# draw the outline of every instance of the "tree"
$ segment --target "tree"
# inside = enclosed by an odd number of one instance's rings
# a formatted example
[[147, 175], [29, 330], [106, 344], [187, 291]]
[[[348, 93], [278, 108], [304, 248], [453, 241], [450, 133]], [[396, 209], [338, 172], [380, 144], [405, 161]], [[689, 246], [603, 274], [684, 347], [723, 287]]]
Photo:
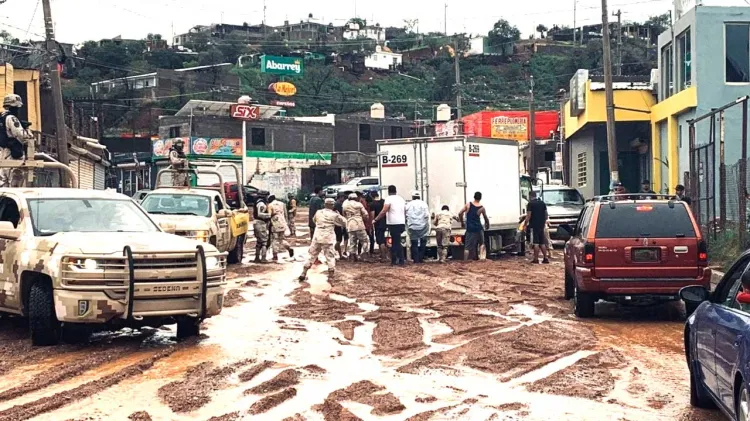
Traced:
[[240, 55], [247, 53], [248, 49], [247, 36], [240, 32], [231, 32], [216, 45], [223, 55], [225, 61], [235, 63]]
[[8, 32], [4, 30], [0, 31], [0, 42], [1, 42], [5, 44], [17, 45], [21, 44], [19, 39], [14, 37]]
[[662, 32], [666, 30], [670, 26], [671, 22], [671, 17], [670, 13], [665, 13], [663, 14], [649, 17], [649, 19], [643, 24], [652, 27], [657, 28], [658, 32]]
[[361, 18], [356, 17], [351, 19], [346, 23], [357, 24], [359, 27], [359, 29], [363, 29], [366, 28], [367, 24], [367, 22], [366, 20]]
[[512, 43], [519, 40], [521, 34], [519, 29], [511, 24], [505, 19], [501, 19], [495, 23], [492, 30], [488, 34], [488, 41], [491, 48], [500, 51], [503, 56], [507, 55], [507, 51], [512, 51]]
[[289, 54], [290, 50], [288, 43], [280, 33], [276, 32], [269, 35], [266, 39], [261, 42], [261, 52], [264, 54], [278, 56], [283, 56]]
[[545, 38], [545, 34], [548, 30], [548, 29], [545, 25], [541, 24], [539, 24], [536, 28], [536, 32], [539, 32], [540, 36], [540, 38], [544, 39]]

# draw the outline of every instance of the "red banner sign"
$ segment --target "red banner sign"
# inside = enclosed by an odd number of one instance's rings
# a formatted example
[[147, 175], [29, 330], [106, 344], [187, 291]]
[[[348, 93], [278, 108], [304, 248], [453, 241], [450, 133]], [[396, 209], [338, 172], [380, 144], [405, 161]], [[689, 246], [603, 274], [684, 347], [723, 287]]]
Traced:
[[239, 104], [232, 104], [230, 108], [230, 116], [236, 119], [249, 121], [252, 120], [256, 120], [260, 119], [261, 115], [261, 111], [259, 107], [255, 105]]

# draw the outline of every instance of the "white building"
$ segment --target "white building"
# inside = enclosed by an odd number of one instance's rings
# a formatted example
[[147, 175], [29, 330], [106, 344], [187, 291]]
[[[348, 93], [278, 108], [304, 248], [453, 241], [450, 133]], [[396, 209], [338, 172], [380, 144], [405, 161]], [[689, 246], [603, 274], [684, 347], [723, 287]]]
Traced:
[[470, 48], [466, 55], [482, 55], [487, 53], [487, 37], [483, 36], [478, 36], [470, 38]]
[[379, 42], [384, 42], [386, 38], [385, 28], [379, 26], [379, 25], [360, 28], [360, 25], [356, 23], [349, 23], [344, 27], [343, 38], [347, 40], [352, 40], [360, 38], [366, 38], [375, 40]]
[[385, 70], [392, 70], [402, 65], [403, 60], [402, 58], [402, 54], [384, 50], [378, 45], [375, 52], [369, 56], [365, 58], [365, 67], [370, 69]]
[[[114, 79], [107, 80], [91, 83], [90, 88], [92, 94], [108, 93], [112, 90], [119, 86], [128, 85], [129, 89], [135, 90], [150, 89], [157, 88], [159, 79], [157, 72], [143, 74]], [[175, 69], [174, 71], [179, 73], [197, 71], [215, 67], [231, 67], [233, 63], [223, 63], [214, 65], [191, 67], [192, 68]]]

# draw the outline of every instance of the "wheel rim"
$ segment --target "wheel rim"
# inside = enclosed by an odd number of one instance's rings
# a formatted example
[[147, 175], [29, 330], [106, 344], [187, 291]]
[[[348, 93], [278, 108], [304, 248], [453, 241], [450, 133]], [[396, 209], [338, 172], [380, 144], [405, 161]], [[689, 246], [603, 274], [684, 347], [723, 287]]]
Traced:
[[740, 394], [739, 409], [739, 421], [748, 421], [748, 416], [750, 413], [750, 395], [749, 395], [746, 387], [743, 387]]

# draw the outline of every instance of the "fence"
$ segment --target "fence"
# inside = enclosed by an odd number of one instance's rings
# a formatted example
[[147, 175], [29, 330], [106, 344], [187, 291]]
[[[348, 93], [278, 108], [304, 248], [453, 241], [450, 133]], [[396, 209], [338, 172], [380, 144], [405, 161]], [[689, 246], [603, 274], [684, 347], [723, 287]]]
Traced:
[[[708, 244], [710, 258], [713, 265], [725, 268], [748, 247], [748, 215], [747, 211], [748, 197], [747, 187], [749, 180], [747, 170], [748, 161], [747, 140], [748, 97], [747, 96], [689, 121], [689, 136], [690, 172], [685, 175], [685, 184], [693, 200], [692, 206], [694, 214]], [[726, 149], [731, 149], [733, 157], [741, 157], [726, 163]]]

